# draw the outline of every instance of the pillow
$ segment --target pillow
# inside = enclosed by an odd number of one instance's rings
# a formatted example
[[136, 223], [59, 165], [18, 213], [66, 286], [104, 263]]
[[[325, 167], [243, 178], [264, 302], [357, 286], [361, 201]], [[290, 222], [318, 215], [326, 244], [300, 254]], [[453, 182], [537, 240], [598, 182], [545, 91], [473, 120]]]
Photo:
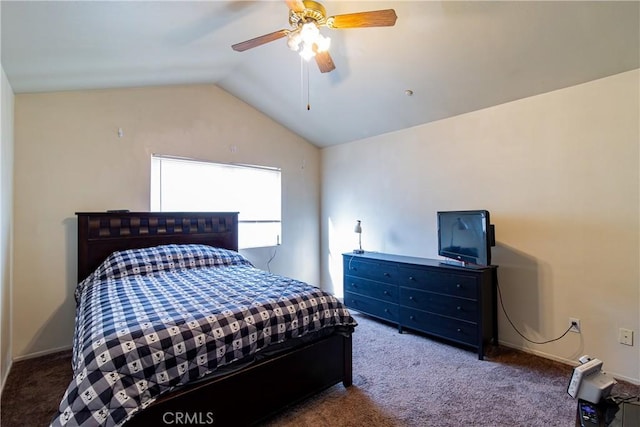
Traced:
[[147, 274], [165, 270], [175, 270], [189, 268], [240, 265], [252, 265], [245, 257], [235, 251], [198, 244], [170, 244], [146, 248], [132, 249], [114, 252], [106, 258], [96, 270], [78, 285], [75, 293], [77, 301], [82, 290], [89, 282], [120, 278], [131, 275]]

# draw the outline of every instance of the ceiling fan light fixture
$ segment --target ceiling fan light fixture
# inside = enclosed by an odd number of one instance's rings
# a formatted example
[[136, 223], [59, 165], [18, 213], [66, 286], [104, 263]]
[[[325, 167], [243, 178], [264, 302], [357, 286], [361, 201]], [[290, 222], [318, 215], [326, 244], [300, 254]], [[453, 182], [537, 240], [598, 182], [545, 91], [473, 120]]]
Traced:
[[328, 50], [330, 46], [330, 38], [322, 35], [319, 30], [315, 22], [307, 22], [289, 35], [288, 45], [293, 51], [298, 51], [301, 57], [308, 61], [316, 55], [316, 52], [323, 52]]

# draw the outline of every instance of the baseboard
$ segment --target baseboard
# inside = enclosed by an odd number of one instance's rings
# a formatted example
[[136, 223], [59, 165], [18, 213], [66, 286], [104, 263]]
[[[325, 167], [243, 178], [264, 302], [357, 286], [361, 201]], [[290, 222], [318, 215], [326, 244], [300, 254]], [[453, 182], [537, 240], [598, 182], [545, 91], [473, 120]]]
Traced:
[[[571, 366], [576, 366], [580, 363], [577, 361], [560, 357], [554, 355], [529, 348], [524, 347], [520, 346], [510, 343], [499, 340], [499, 344], [503, 346], [541, 357], [547, 359], [562, 363]], [[606, 373], [617, 379], [623, 381], [628, 382], [635, 385], [640, 385], [640, 379], [627, 377], [623, 375], [614, 372], [608, 371]]]
[[27, 354], [27, 355], [18, 356], [13, 359], [14, 362], [31, 359], [47, 355], [64, 351], [68, 351], [72, 349], [71, 345], [65, 346], [41, 351]]

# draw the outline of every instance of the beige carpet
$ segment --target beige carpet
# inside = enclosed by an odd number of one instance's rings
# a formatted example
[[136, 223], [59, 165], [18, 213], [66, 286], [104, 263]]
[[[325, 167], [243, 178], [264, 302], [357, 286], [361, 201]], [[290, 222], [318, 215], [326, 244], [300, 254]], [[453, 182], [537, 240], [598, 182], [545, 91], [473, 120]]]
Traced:
[[[484, 361], [479, 361], [475, 352], [458, 348], [411, 333], [399, 334], [394, 327], [354, 313], [359, 324], [353, 338], [353, 386], [347, 389], [339, 384], [292, 408], [265, 424], [269, 426], [435, 426], [492, 426], [574, 426], [576, 402], [565, 392], [572, 367], [506, 348], [492, 349]], [[2, 395], [1, 427], [45, 426], [49, 423], [71, 378], [69, 352], [14, 363]], [[616, 394], [640, 395], [640, 387], [620, 382], [613, 388]]]

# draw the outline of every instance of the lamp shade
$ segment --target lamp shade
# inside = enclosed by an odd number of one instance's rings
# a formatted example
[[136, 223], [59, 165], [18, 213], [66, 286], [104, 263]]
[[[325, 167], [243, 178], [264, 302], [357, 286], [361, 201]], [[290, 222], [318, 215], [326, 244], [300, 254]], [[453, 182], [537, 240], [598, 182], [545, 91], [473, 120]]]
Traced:
[[357, 220], [354, 228], [354, 232], [360, 234], [362, 233], [361, 222], [361, 220]]

